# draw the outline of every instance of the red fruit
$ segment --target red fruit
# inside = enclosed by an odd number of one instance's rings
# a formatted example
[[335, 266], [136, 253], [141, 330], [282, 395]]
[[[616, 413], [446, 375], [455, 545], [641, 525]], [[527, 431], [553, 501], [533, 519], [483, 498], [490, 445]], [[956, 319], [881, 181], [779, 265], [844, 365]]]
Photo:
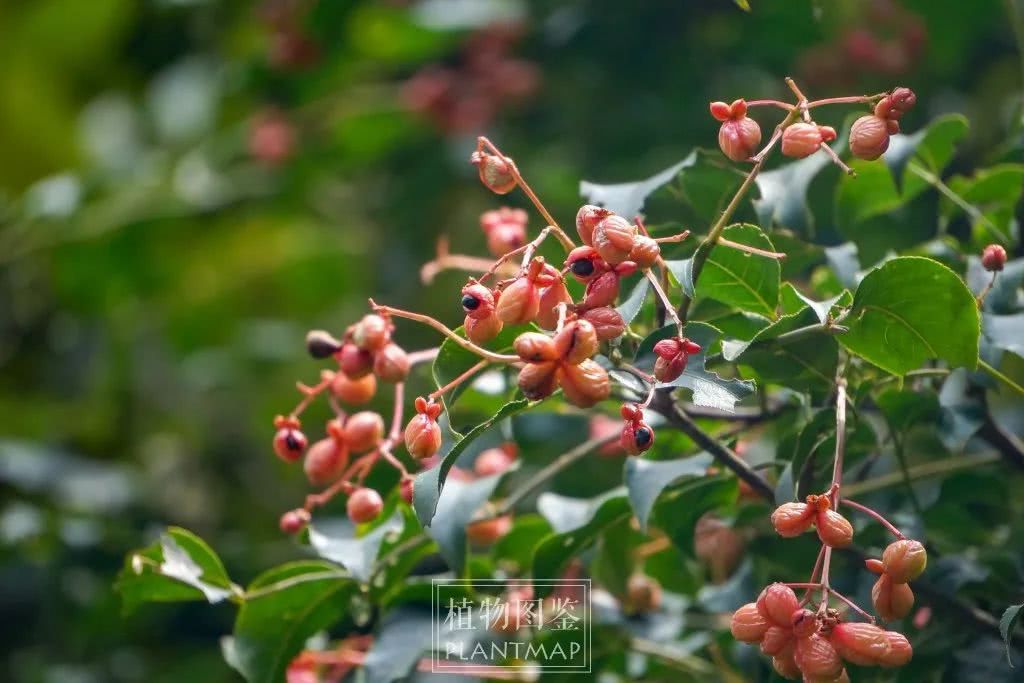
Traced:
[[723, 122], [727, 121], [731, 118], [732, 114], [730, 105], [720, 101], [710, 102], [709, 108], [711, 115], [717, 120]]
[[985, 269], [990, 272], [997, 272], [1002, 271], [1007, 260], [1007, 254], [1004, 248], [997, 244], [990, 244], [983, 249], [982, 258], [982, 264]]
[[473, 522], [467, 526], [466, 533], [470, 541], [477, 545], [485, 546], [493, 543], [508, 533], [512, 525], [512, 520], [511, 515], [504, 515], [492, 519]]
[[789, 587], [781, 583], [773, 583], [766, 587], [759, 596], [757, 600], [757, 606], [762, 615], [774, 624], [786, 628], [790, 628], [792, 615], [799, 607], [798, 600], [793, 590]]
[[915, 540], [904, 539], [896, 541], [888, 546], [883, 553], [882, 561], [884, 572], [889, 575], [894, 584], [904, 584], [916, 579], [922, 574], [927, 564], [927, 553], [923, 545]]
[[496, 313], [482, 319], [475, 319], [467, 316], [464, 321], [464, 327], [467, 338], [477, 344], [483, 344], [493, 339], [500, 333], [503, 328], [503, 323]]
[[526, 332], [521, 334], [514, 340], [513, 347], [518, 356], [527, 363], [537, 363], [556, 360], [560, 355], [552, 338], [542, 333], [536, 332]]
[[893, 621], [905, 617], [913, 607], [914, 599], [913, 590], [906, 584], [895, 584], [887, 574], [882, 574], [873, 586], [871, 594], [874, 609], [878, 616], [885, 621]]
[[818, 677], [828, 679], [838, 677], [843, 669], [843, 663], [838, 653], [828, 639], [816, 634], [797, 640], [794, 656], [796, 662], [805, 676], [811, 678]]
[[526, 211], [518, 208], [500, 207], [499, 209], [487, 211], [481, 214], [480, 219], [481, 228], [486, 232], [503, 225], [520, 226], [526, 227], [528, 220], [528, 215]]
[[281, 517], [279, 523], [279, 527], [284, 533], [293, 534], [297, 533], [303, 529], [309, 522], [311, 518], [310, 514], [306, 509], [298, 508], [284, 513]]
[[829, 637], [831, 642], [842, 658], [853, 664], [864, 666], [876, 665], [879, 661], [889, 653], [889, 643], [883, 630], [875, 625], [863, 622], [845, 622], [834, 626]]
[[362, 411], [349, 416], [344, 425], [343, 431], [344, 439], [350, 450], [356, 452], [366, 451], [378, 445], [383, 437], [385, 428], [383, 419], [378, 413], [370, 411]]
[[367, 523], [377, 518], [383, 509], [383, 500], [376, 490], [364, 487], [355, 490], [348, 499], [346, 507], [347, 513], [351, 521], [357, 524]]
[[315, 442], [309, 449], [306, 454], [303, 467], [309, 481], [315, 486], [322, 486], [332, 483], [341, 476], [348, 464], [349, 458], [348, 450], [343, 441], [329, 437]]
[[610, 395], [610, 381], [606, 370], [590, 358], [576, 365], [565, 363], [559, 364], [556, 372], [558, 385], [562, 388], [564, 397], [570, 404], [582, 408], [588, 408], [605, 399]]
[[619, 337], [625, 332], [626, 325], [624, 320], [617, 310], [609, 306], [589, 309], [582, 314], [581, 318], [589, 322], [594, 326], [595, 332], [599, 341], [605, 341]]
[[793, 645], [793, 634], [791, 628], [773, 625], [767, 629], [760, 644], [760, 648], [763, 653], [769, 656], [773, 656], [780, 655]]
[[719, 129], [718, 142], [721, 150], [729, 159], [739, 162], [744, 161], [753, 156], [761, 142], [762, 134], [759, 124], [754, 120], [745, 116], [741, 118], [723, 122]]
[[536, 321], [541, 328], [552, 330], [557, 328], [559, 316], [559, 304], [565, 304], [567, 308], [572, 304], [572, 298], [563, 281], [560, 279], [551, 285], [541, 290], [539, 302], [539, 309]]
[[619, 442], [622, 448], [630, 455], [637, 455], [651, 448], [654, 443], [654, 429], [641, 420], [639, 421], [629, 421], [624, 424], [621, 433]]
[[294, 462], [301, 458], [306, 449], [308, 442], [306, 437], [299, 429], [288, 427], [282, 427], [276, 432], [273, 443], [274, 451], [280, 458], [286, 462]]
[[586, 309], [612, 306], [615, 302], [619, 293], [619, 277], [614, 271], [606, 271], [589, 281], [586, 288], [582, 306]]
[[313, 330], [307, 333], [306, 340], [306, 345], [308, 353], [315, 359], [325, 359], [335, 354], [341, 349], [342, 343], [334, 337], [330, 333], [323, 330]]
[[360, 348], [355, 344], [347, 341], [336, 355], [340, 369], [344, 373], [351, 379], [358, 379], [365, 376], [373, 371], [374, 356], [371, 352]]
[[817, 512], [815, 523], [819, 538], [823, 544], [833, 548], [842, 548], [847, 546], [852, 542], [853, 534], [853, 527], [845, 517], [831, 509]]
[[562, 331], [555, 335], [554, 342], [556, 356], [571, 364], [578, 364], [592, 357], [597, 353], [599, 344], [596, 331], [593, 325], [585, 319], [579, 319], [570, 322], [563, 327]]
[[417, 413], [408, 423], [404, 432], [404, 441], [407, 449], [412, 456], [421, 460], [430, 457], [436, 453], [442, 444], [442, 436], [440, 428], [436, 421], [441, 409], [440, 405], [433, 403], [429, 403], [421, 397], [417, 397], [415, 404]]
[[661, 604], [662, 590], [660, 584], [652, 577], [635, 572], [627, 581], [625, 606], [627, 614], [642, 614], [658, 610]]
[[529, 278], [524, 276], [517, 279], [502, 292], [498, 300], [496, 308], [496, 315], [504, 324], [524, 324], [530, 322], [537, 317], [540, 306], [540, 297], [537, 285]]
[[791, 615], [792, 631], [795, 637], [800, 638], [805, 638], [818, 631], [818, 622], [815, 613], [805, 608], [800, 608]]
[[881, 156], [888, 148], [890, 137], [887, 121], [873, 115], [868, 115], [858, 118], [851, 127], [849, 141], [849, 147], [852, 154], [859, 159], [874, 160]]
[[463, 309], [468, 317], [479, 320], [491, 316], [495, 310], [495, 303], [493, 293], [485, 286], [478, 283], [470, 283], [463, 287], [461, 291], [462, 296], [461, 303]]
[[274, 110], [263, 113], [252, 122], [249, 132], [248, 145], [250, 155], [259, 161], [271, 165], [278, 165], [285, 161], [292, 155], [295, 145], [295, 132], [291, 123], [279, 112]]
[[662, 357], [656, 358], [654, 369], [654, 375], [658, 381], [666, 383], [672, 382], [682, 375], [685, 370], [687, 364], [688, 358], [686, 354], [680, 354], [668, 360]]
[[515, 459], [505, 448], [490, 448], [480, 453], [475, 460], [473, 464], [474, 471], [480, 476], [490, 476], [504, 472], [511, 466]]
[[897, 632], [890, 631], [886, 631], [885, 635], [888, 641], [889, 651], [877, 661], [883, 667], [898, 667], [903, 666], [911, 660], [913, 653], [912, 647], [908, 640], [904, 635]]
[[799, 122], [791, 125], [785, 129], [782, 139], [782, 153], [786, 156], [797, 158], [804, 158], [818, 151], [823, 140], [823, 136], [817, 125]]
[[795, 680], [801, 678], [801, 671], [796, 662], [792, 650], [783, 654], [773, 657], [772, 664], [776, 672], [781, 676], [788, 679]]
[[368, 314], [352, 327], [351, 340], [360, 348], [373, 352], [383, 348], [390, 339], [390, 324], [382, 317], [375, 314]]
[[489, 252], [496, 257], [500, 257], [525, 245], [527, 241], [526, 226], [522, 226], [506, 224], [496, 227], [488, 232], [487, 237], [487, 244]]
[[413, 504], [414, 496], [414, 479], [410, 477], [401, 478], [400, 485], [400, 495], [407, 504]]
[[343, 402], [355, 405], [360, 405], [369, 402], [375, 396], [377, 385], [377, 379], [372, 373], [357, 379], [352, 379], [342, 372], [334, 373], [331, 385], [331, 392]]
[[568, 254], [564, 264], [578, 281], [585, 283], [609, 269], [608, 265], [592, 246], [582, 246], [574, 249]]
[[477, 151], [472, 154], [470, 158], [471, 163], [478, 166], [480, 180], [490, 190], [501, 195], [509, 193], [516, 185], [516, 180], [512, 172], [513, 161], [506, 157], [501, 157], [482, 151]]
[[771, 520], [774, 527], [778, 534], [784, 538], [795, 537], [807, 531], [813, 523], [815, 515], [815, 510], [805, 503], [789, 502], [781, 505], [772, 513]]
[[603, 208], [591, 205], [585, 205], [579, 209], [576, 218], [576, 227], [579, 235], [583, 243], [589, 246], [593, 246], [593, 234], [597, 224], [612, 213], [608, 210]]
[[732, 616], [730, 629], [733, 637], [742, 642], [753, 643], [761, 641], [770, 625], [766, 618], [760, 612], [755, 603], [747, 603], [737, 610]]
[[593, 245], [603, 260], [609, 264], [614, 265], [627, 260], [632, 249], [638, 232], [637, 226], [618, 215], [610, 215], [602, 220], [596, 225], [593, 235]]
[[653, 266], [658, 262], [661, 253], [659, 243], [653, 239], [645, 235], [638, 235], [635, 239], [633, 247], [629, 254], [629, 260], [635, 262], [639, 268], [649, 268]]
[[384, 347], [376, 352], [374, 359], [374, 374], [383, 381], [393, 383], [403, 382], [409, 374], [410, 362], [406, 353], [401, 347], [393, 343], [389, 343]]
[[538, 363], [529, 363], [521, 369], [518, 378], [518, 386], [528, 400], [541, 400], [551, 395], [557, 387], [558, 380], [557, 375], [558, 363], [554, 361], [549, 361]]

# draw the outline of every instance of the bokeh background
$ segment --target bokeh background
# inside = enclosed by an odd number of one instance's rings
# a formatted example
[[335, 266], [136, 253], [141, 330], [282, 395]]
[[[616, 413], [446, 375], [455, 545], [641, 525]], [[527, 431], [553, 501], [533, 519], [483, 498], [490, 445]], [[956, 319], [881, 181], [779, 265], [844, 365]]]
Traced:
[[[5, 0], [0, 6], [0, 614], [3, 681], [239, 681], [221, 660], [215, 639], [230, 630], [231, 610], [202, 605], [154, 607], [123, 618], [112, 584], [126, 551], [144, 544], [165, 524], [188, 526], [216, 546], [232, 576], [244, 581], [296, 552], [277, 530], [277, 517], [306, 492], [301, 472], [287, 469], [270, 454], [271, 417], [294, 403], [294, 380], [317, 377], [301, 341], [311, 326], [337, 330], [364, 310], [367, 296], [457, 320], [449, 293], [461, 276], [447, 273], [426, 289], [418, 272], [444, 233], [458, 252], [486, 253], [477, 215], [497, 203], [479, 184], [467, 159], [477, 133], [487, 133], [511, 155], [558, 217], [574, 215], [580, 178], [610, 182], [646, 176], [715, 141], [716, 122], [706, 113], [709, 99], [785, 97], [782, 76], [795, 75], [812, 97], [875, 92], [899, 83], [914, 88], [920, 100], [909, 127], [947, 111], [964, 112], [972, 129], [951, 170], [1022, 157], [1020, 117], [1024, 7], [1018, 0], [752, 0], [750, 13], [728, 0], [531, 0], [135, 0]], [[410, 350], [436, 343], [423, 329], [407, 328], [402, 341]]]

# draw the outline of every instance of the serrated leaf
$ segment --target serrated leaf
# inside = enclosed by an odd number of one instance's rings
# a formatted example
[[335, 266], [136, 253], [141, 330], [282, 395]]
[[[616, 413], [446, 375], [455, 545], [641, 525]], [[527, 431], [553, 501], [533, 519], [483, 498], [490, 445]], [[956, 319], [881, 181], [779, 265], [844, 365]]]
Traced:
[[[442, 387], [469, 370], [481, 360], [480, 356], [464, 348], [450, 339], [446, 337], [439, 348], [431, 369], [433, 378], [438, 387]], [[520, 332], [507, 325], [495, 338], [482, 345], [486, 349], [500, 353], [509, 352], [515, 339]], [[449, 408], [454, 404], [459, 396], [471, 385], [472, 381], [466, 381], [449, 391], [446, 396], [446, 403]], [[459, 327], [455, 331], [459, 336], [464, 336], [464, 327]]]
[[807, 205], [807, 193], [810, 183], [818, 173], [831, 162], [825, 153], [819, 153], [770, 171], [760, 173], [755, 180], [761, 197], [753, 201], [759, 224], [769, 229], [775, 225], [781, 225], [806, 234], [813, 231], [813, 217]]
[[251, 683], [279, 683], [284, 680], [288, 665], [310, 636], [340, 621], [347, 613], [350, 599], [358, 591], [358, 585], [348, 573], [335, 565], [322, 561], [302, 561], [282, 565], [261, 575], [247, 588], [245, 601], [240, 608], [234, 625], [231, 663]]
[[641, 458], [631, 458], [626, 461], [625, 473], [624, 477], [629, 499], [642, 531], [646, 532], [648, 522], [656, 501], [663, 491], [672, 484], [685, 477], [703, 476], [713, 461], [712, 455], [705, 453], [701, 453], [684, 459], [661, 461], [654, 461]]
[[974, 297], [962, 281], [953, 271], [930, 259], [919, 257], [900, 257], [889, 261], [863, 278], [855, 294], [850, 316], [844, 321], [850, 332], [840, 335], [840, 341], [847, 349], [892, 374], [902, 375], [931, 359], [945, 360], [953, 367], [976, 368], [980, 333], [980, 321]]
[[494, 415], [479, 424], [461, 438], [453, 441], [438, 465], [417, 475], [414, 482], [414, 508], [418, 518], [424, 526], [429, 526], [434, 515], [441, 492], [451, 468], [463, 451], [477, 439], [501, 421], [514, 415], [527, 408], [531, 403], [525, 399], [519, 399], [506, 404]]
[[[686, 368], [681, 376], [672, 382], [658, 384], [663, 387], [678, 387], [689, 388], [693, 393], [692, 400], [697, 405], [710, 407], [729, 412], [734, 412], [736, 402], [754, 393], [755, 389], [754, 383], [748, 380], [734, 379], [727, 379], [705, 368], [706, 358], [710, 348], [721, 336], [721, 331], [705, 323], [693, 321], [686, 324], [686, 335], [702, 347], [702, 351], [695, 355], [690, 356]], [[668, 325], [653, 332], [640, 343], [636, 356], [635, 363], [642, 367], [651, 367], [654, 361], [653, 347], [658, 341], [674, 336], [677, 331], [675, 325]]]
[[[716, 245], [708, 255], [696, 286], [697, 295], [708, 297], [741, 309], [774, 316], [777, 304], [780, 281], [780, 266], [778, 260], [750, 254], [731, 247]], [[769, 251], [774, 251], [774, 247], [766, 235], [756, 226], [747, 223], [726, 227], [721, 236], [731, 241]]]
[[129, 555], [115, 585], [121, 594], [125, 611], [131, 613], [142, 601], [167, 602], [206, 600], [212, 604], [225, 600], [238, 590], [228, 577], [222, 562], [215, 552], [201, 539], [187, 530], [177, 527], [169, 527], [156, 543]]
[[634, 287], [629, 295], [617, 308], [617, 310], [627, 325], [633, 321], [637, 315], [642, 309], [649, 287], [649, 280], [645, 277], [641, 277]]
[[1006, 651], [1007, 659], [1011, 666], [1013, 665], [1010, 656], [1010, 642], [1015, 626], [1019, 622], [1024, 611], [1024, 604], [1020, 605], [1012, 606], [1005, 610], [1000, 620], [999, 625], [1000, 633], [1006, 646]]
[[680, 171], [694, 164], [697, 158], [696, 152], [691, 152], [685, 159], [641, 181], [602, 185], [585, 180], [580, 182], [580, 194], [587, 202], [608, 208], [618, 214], [631, 218], [642, 211], [646, 198], [652, 193], [675, 178]]
[[[532, 577], [537, 578], [556, 578], [560, 576], [571, 559], [593, 544], [603, 530], [631, 516], [631, 506], [624, 492], [610, 497], [605, 497], [588, 521], [583, 525], [563, 533], [555, 533], [542, 540], [535, 550], [532, 565]], [[546, 598], [555, 586], [548, 584], [534, 584], [534, 593], [536, 598]]]
[[387, 519], [362, 536], [357, 536], [355, 527], [347, 522], [332, 526], [319, 523], [309, 526], [309, 542], [319, 556], [341, 565], [350, 571], [355, 578], [364, 582], [370, 579], [379, 550], [386, 537], [399, 533], [405, 528], [405, 521], [402, 511], [397, 509]]

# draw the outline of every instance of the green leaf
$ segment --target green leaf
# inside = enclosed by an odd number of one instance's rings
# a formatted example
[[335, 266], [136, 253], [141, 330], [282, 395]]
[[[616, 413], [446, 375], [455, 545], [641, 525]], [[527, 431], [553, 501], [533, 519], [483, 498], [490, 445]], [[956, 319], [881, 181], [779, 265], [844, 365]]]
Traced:
[[612, 498], [621, 497], [626, 489], [617, 487], [593, 498], [580, 498], [545, 492], [538, 497], [537, 506], [538, 511], [550, 525], [554, 533], [564, 533], [584, 526], [590, 521], [605, 502]]
[[124, 610], [131, 613], [141, 602], [168, 602], [206, 600], [212, 604], [223, 601], [239, 590], [230, 580], [219, 557], [204, 541], [187, 530], [170, 526], [157, 542], [128, 556], [116, 584], [122, 597]]
[[691, 258], [679, 260], [667, 260], [665, 263], [673, 277], [678, 281], [685, 295], [693, 299], [695, 292], [693, 278], [693, 259]]
[[[705, 368], [706, 358], [712, 345], [721, 337], [721, 331], [705, 323], [693, 321], [686, 324], [686, 335], [702, 347], [702, 351], [696, 355], [690, 356], [686, 368], [681, 376], [672, 382], [659, 385], [688, 388], [693, 392], [692, 400], [697, 405], [710, 407], [729, 412], [734, 412], [736, 402], [754, 393], [755, 387], [753, 382], [740, 379], [727, 379]], [[668, 325], [653, 332], [640, 343], [636, 356], [635, 363], [642, 367], [651, 367], [654, 362], [653, 346], [659, 341], [674, 336], [677, 332], [675, 325]]]
[[1008, 662], [1012, 665], [1010, 658], [1011, 639], [1015, 626], [1021, 618], [1022, 612], [1024, 609], [1024, 604], [1020, 605], [1012, 606], [1006, 609], [1001, 618], [999, 624], [1000, 633], [1006, 646], [1006, 653]]
[[506, 404], [494, 415], [479, 424], [464, 436], [454, 441], [437, 466], [417, 475], [414, 484], [414, 508], [421, 523], [425, 526], [429, 526], [434, 515], [442, 489], [451, 468], [464, 450], [499, 422], [520, 412], [529, 406], [530, 402], [524, 398]]
[[357, 593], [358, 585], [347, 572], [333, 564], [322, 561], [300, 561], [279, 566], [264, 573], [253, 582], [246, 591], [245, 601], [240, 608], [234, 626], [231, 664], [251, 683], [279, 683], [284, 680], [287, 666], [312, 635], [342, 620], [348, 611], [350, 599]]
[[977, 364], [980, 330], [979, 316], [974, 297], [960, 278], [953, 271], [930, 259], [919, 257], [902, 257], [891, 260], [868, 274], [861, 282], [855, 294], [852, 309], [844, 324], [849, 325], [849, 332], [840, 336], [840, 341], [847, 349], [892, 374], [901, 375], [920, 366], [929, 359], [943, 359], [954, 367], [975, 368]]
[[[719, 374], [705, 368], [709, 350], [723, 335], [720, 331], [706, 323], [691, 322], [686, 324], [686, 335], [700, 346], [700, 352], [690, 356], [682, 375], [678, 379], [658, 385], [681, 387], [692, 390], [694, 403], [730, 413], [736, 411], [736, 401], [755, 393], [754, 381], [722, 378]], [[636, 355], [635, 364], [642, 368], [651, 368], [654, 363], [654, 343], [676, 336], [676, 325], [668, 325], [651, 333], [641, 342]]]
[[[777, 304], [780, 282], [780, 266], [778, 260], [746, 253], [730, 247], [719, 245], [712, 249], [701, 272], [696, 290], [697, 296], [705, 296], [742, 309], [774, 317]], [[742, 244], [774, 252], [774, 247], [766, 235], [756, 225], [740, 224], [727, 227], [722, 234], [723, 238]]]
[[810, 183], [818, 173], [830, 163], [828, 156], [822, 152], [783, 166], [774, 170], [760, 173], [755, 180], [761, 197], [753, 202], [757, 214], [759, 223], [769, 229], [775, 225], [781, 225], [805, 234], [813, 232], [814, 219], [807, 205], [807, 193]]
[[390, 611], [386, 614], [363, 664], [366, 675], [366, 683], [387, 683], [406, 678], [416, 665], [425, 650], [430, 648], [434, 628], [441, 626], [432, 619], [431, 610], [408, 606], [404, 606]]
[[[469, 370], [482, 360], [478, 355], [464, 348], [449, 338], [444, 339], [432, 364], [432, 376], [438, 387], [442, 387]], [[482, 345], [486, 349], [501, 353], [511, 352], [513, 342], [520, 332], [507, 325], [495, 338]], [[473, 382], [467, 381], [447, 392], [446, 403], [449, 408], [455, 403], [457, 399]], [[460, 327], [454, 331], [464, 337], [464, 328]]]
[[[552, 534], [544, 539], [535, 550], [532, 565], [532, 577], [537, 578], [556, 578], [560, 576], [571, 559], [593, 544], [601, 532], [631, 515], [630, 503], [624, 493], [618, 493], [610, 497], [602, 497], [602, 501], [597, 507], [587, 522], [566, 532]], [[555, 586], [539, 584], [534, 586], [535, 598], [546, 598]]]
[[[977, 244], [986, 244], [994, 241], [1003, 242], [1013, 233], [1015, 225], [1014, 211], [1024, 191], [1024, 164], [1002, 164], [979, 170], [972, 176], [953, 176], [946, 181], [952, 191], [966, 202], [981, 212], [983, 221], [972, 216], [973, 233]], [[946, 221], [964, 212], [960, 204], [943, 195], [940, 199], [940, 211]], [[996, 226], [997, 231], [993, 231], [988, 221]]]
[[642, 309], [649, 287], [649, 280], [645, 277], [641, 276], [629, 295], [616, 309], [622, 317], [626, 324], [631, 323]]
[[593, 183], [585, 180], [580, 182], [580, 194], [587, 202], [605, 207], [625, 217], [631, 217], [640, 213], [648, 196], [656, 190], [674, 179], [683, 169], [693, 165], [697, 158], [696, 152], [692, 152], [681, 161], [649, 177], [639, 181], [605, 185]]
[[829, 266], [835, 274], [838, 280], [844, 287], [855, 288], [858, 282], [858, 275], [861, 269], [857, 245], [851, 241], [840, 245], [825, 248], [825, 256]]
[[350, 571], [355, 578], [364, 582], [370, 579], [379, 550], [386, 537], [401, 533], [406, 524], [402, 511], [397, 509], [387, 519], [362, 536], [357, 536], [355, 527], [350, 524], [331, 525], [318, 523], [309, 527], [309, 542], [319, 556], [341, 565]]
[[664, 461], [653, 461], [642, 458], [629, 458], [626, 462], [624, 479], [628, 492], [630, 502], [640, 524], [641, 530], [646, 532], [648, 521], [656, 501], [665, 489], [680, 479], [686, 477], [704, 476], [713, 460], [711, 454], [702, 453], [683, 459]]
[[[902, 187], [904, 201], [914, 196], [927, 187], [928, 183], [908, 168], [913, 160], [919, 163], [934, 174], [940, 173], [952, 159], [956, 143], [965, 136], [968, 130], [968, 121], [962, 114], [948, 114], [936, 118], [923, 129], [910, 135], [897, 134], [891, 137], [889, 148], [882, 157], [894, 181], [894, 188]], [[858, 172], [862, 164], [868, 164], [872, 162], [858, 162]]]
[[693, 164], [681, 170], [678, 176], [678, 187], [681, 197], [692, 211], [694, 215], [685, 217], [698, 224], [711, 224], [721, 213], [744, 179], [745, 173], [734, 164], [724, 159], [721, 153], [702, 150], [695, 150], [696, 158]]
[[654, 508], [654, 523], [670, 537], [674, 545], [684, 554], [692, 557], [695, 525], [701, 516], [710, 511], [728, 509], [735, 505], [739, 491], [737, 477], [719, 475], [685, 481], [668, 489], [660, 498]]
[[824, 324], [828, 319], [833, 309], [837, 306], [848, 306], [852, 300], [852, 296], [846, 291], [823, 301], [816, 301], [797, 290], [791, 283], [787, 282], [782, 285], [781, 297], [783, 310], [788, 314], [799, 312], [803, 304], [809, 306], [815, 313], [820, 323]]

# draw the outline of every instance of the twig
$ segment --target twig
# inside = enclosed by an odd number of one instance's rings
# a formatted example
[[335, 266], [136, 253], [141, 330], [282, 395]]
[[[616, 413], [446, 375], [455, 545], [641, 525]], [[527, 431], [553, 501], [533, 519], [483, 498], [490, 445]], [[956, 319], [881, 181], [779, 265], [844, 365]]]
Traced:
[[1018, 393], [1024, 396], [1024, 388], [1013, 380], [1000, 371], [983, 360], [979, 358], [978, 363], [979, 367]]
[[461, 336], [432, 317], [383, 305], [379, 305], [371, 300], [371, 306], [375, 312], [411, 320], [425, 324], [440, 332], [463, 348], [485, 359], [498, 363], [504, 363], [519, 362], [519, 357], [515, 355], [495, 353], [481, 347]]

